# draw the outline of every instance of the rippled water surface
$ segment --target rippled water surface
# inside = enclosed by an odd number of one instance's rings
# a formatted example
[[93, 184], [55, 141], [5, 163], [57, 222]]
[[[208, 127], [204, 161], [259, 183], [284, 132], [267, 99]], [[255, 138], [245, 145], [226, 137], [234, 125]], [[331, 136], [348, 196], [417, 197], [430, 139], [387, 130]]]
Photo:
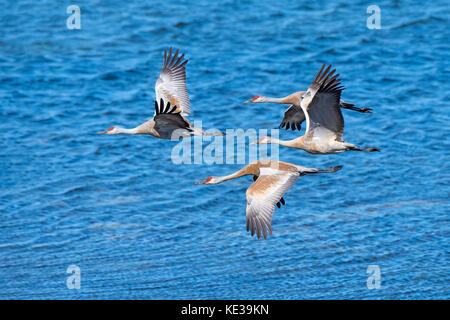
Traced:
[[[0, 299], [90, 299], [94, 298], [181, 299], [420, 299], [449, 298], [449, 154], [449, 10], [447, 1], [380, 1], [382, 30], [369, 30], [366, 25], [368, 1], [227, 1], [215, 4], [209, 1], [81, 1], [7, 1], [0, 13], [0, 150]], [[281, 160], [312, 167], [345, 166], [339, 173], [302, 177], [286, 195], [286, 206], [275, 211], [272, 236], [267, 241], [254, 239], [245, 231], [245, 192], [252, 178], [243, 178], [215, 186], [196, 186], [192, 184], [210, 175], [227, 175], [243, 165], [174, 165], [170, 155], [176, 143], [143, 136], [102, 136], [94, 134], [113, 125], [133, 127], [153, 116], [154, 83], [160, 71], [163, 50], [171, 45], [181, 48], [188, 58], [187, 75], [193, 113], [191, 119], [202, 119], [204, 128], [277, 128], [285, 106], [266, 104], [241, 104], [254, 95], [281, 96], [306, 88], [323, 62], [332, 63], [342, 76], [345, 100], [375, 109], [372, 115], [344, 111], [347, 141], [380, 148], [383, 152], [314, 156], [295, 149], [280, 148]], [[66, 29], [66, 7], [77, 3], [81, 9], [81, 30]], [[68, 290], [66, 268], [73, 264], [81, 268], [81, 290]], [[368, 265], [378, 265], [381, 270], [381, 289], [369, 290], [366, 286]], [[294, 138], [298, 133], [279, 131], [282, 139]]]

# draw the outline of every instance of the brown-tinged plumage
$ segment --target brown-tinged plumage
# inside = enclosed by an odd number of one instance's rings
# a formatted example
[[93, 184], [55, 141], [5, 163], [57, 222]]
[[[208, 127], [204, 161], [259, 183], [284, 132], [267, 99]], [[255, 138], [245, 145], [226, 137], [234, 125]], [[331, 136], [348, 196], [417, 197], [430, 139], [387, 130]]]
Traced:
[[156, 98], [158, 101], [162, 98], [165, 102], [169, 101], [172, 105], [176, 105], [182, 116], [189, 116], [191, 112], [190, 107], [190, 102], [186, 84], [186, 75], [185, 66], [188, 62], [188, 60], [184, 60], [184, 54], [178, 57], [179, 52], [178, 48], [172, 56], [172, 49], [170, 46], [169, 52], [165, 51], [164, 54], [163, 62], [160, 74], [156, 82], [155, 87]]
[[[275, 98], [264, 96], [255, 96], [251, 99], [244, 102], [245, 103], [269, 103], [288, 104], [292, 105], [285, 111], [282, 121], [278, 127], [281, 128], [296, 130], [301, 130], [301, 125], [306, 119], [305, 115], [300, 105], [301, 98], [308, 92], [306, 91], [299, 91], [282, 98]], [[372, 113], [372, 109], [365, 107], [355, 107], [354, 104], [348, 103], [340, 99], [339, 106], [340, 108], [345, 109], [356, 111], [362, 113]]]
[[261, 144], [276, 143], [288, 147], [301, 149], [313, 154], [334, 154], [352, 150], [357, 151], [379, 151], [379, 148], [369, 148], [361, 149], [356, 145], [343, 141], [344, 121], [341, 111], [340, 101], [340, 96], [343, 89], [340, 82], [339, 74], [334, 75], [335, 69], [330, 72], [331, 64], [324, 70], [326, 64], [324, 64], [317, 74], [307, 91], [298, 99], [298, 103], [302, 109], [307, 122], [307, 126], [305, 134], [297, 139], [286, 141], [271, 138], [266, 136], [253, 143]]
[[300, 176], [308, 174], [319, 173], [329, 173], [339, 171], [343, 166], [339, 166], [327, 169], [321, 169], [309, 168], [285, 162], [272, 160], [259, 160], [249, 164], [240, 170], [230, 175], [221, 177], [209, 177], [196, 184], [218, 184], [225, 181], [249, 175], [253, 176], [254, 183], [247, 189], [246, 196], [247, 200], [246, 219], [247, 231], [250, 231], [252, 236], [256, 233], [259, 239], [262, 235], [266, 240], [268, 233], [272, 234], [271, 220], [275, 209], [275, 205], [285, 204], [283, 196], [293, 185]]

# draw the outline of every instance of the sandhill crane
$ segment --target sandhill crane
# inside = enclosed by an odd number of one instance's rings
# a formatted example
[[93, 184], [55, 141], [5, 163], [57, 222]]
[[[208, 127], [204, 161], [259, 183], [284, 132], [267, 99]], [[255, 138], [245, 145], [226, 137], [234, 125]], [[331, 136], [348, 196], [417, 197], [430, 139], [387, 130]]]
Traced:
[[340, 84], [339, 74], [334, 75], [335, 69], [330, 72], [331, 64], [324, 70], [326, 64], [323, 64], [309, 88], [307, 92], [300, 97], [298, 103], [301, 107], [306, 118], [307, 126], [305, 134], [302, 136], [293, 140], [285, 141], [271, 138], [266, 136], [250, 144], [265, 144], [276, 143], [288, 147], [302, 149], [312, 154], [334, 154], [352, 150], [357, 151], [366, 151], [368, 152], [379, 151], [379, 149], [374, 147], [361, 149], [356, 145], [349, 143], [343, 141], [344, 121], [340, 108], [340, 96], [343, 88]]
[[[305, 120], [305, 114], [301, 108], [300, 103], [301, 97], [308, 91], [299, 91], [282, 98], [275, 98], [263, 96], [256, 95], [251, 99], [244, 102], [245, 103], [269, 103], [288, 104], [292, 105], [285, 111], [284, 116], [280, 125], [279, 124], [279, 128], [282, 128], [296, 130], [301, 130], [301, 125]], [[372, 113], [372, 109], [365, 107], [355, 107], [354, 104], [348, 103], [340, 99], [340, 108], [347, 109], [355, 111], [362, 113]]]
[[321, 169], [309, 168], [285, 162], [270, 160], [259, 160], [251, 163], [240, 170], [230, 175], [219, 177], [211, 176], [196, 184], [218, 184], [225, 181], [248, 175], [253, 176], [254, 183], [247, 189], [246, 196], [247, 200], [246, 217], [246, 225], [247, 231], [251, 231], [251, 235], [257, 234], [258, 240], [263, 235], [264, 239], [267, 239], [267, 233], [272, 234], [271, 220], [276, 206], [280, 207], [280, 202], [284, 205], [283, 195], [290, 189], [300, 176], [308, 174], [319, 173], [329, 173], [339, 171], [343, 166], [334, 167], [327, 169]]
[[185, 66], [189, 60], [184, 60], [184, 53], [178, 58], [179, 50], [177, 49], [172, 57], [172, 46], [169, 51], [165, 50], [161, 72], [155, 86], [156, 97], [155, 106], [155, 113], [153, 118], [135, 128], [127, 129], [115, 126], [109, 128], [108, 130], [99, 132], [99, 134], [146, 134], [163, 139], [177, 140], [181, 138], [196, 135], [224, 135], [223, 132], [208, 133], [199, 128], [195, 128], [191, 124], [184, 116], [190, 116], [190, 104], [188, 92], [186, 86], [186, 77]]
[[105, 131], [99, 132], [99, 134], [147, 134], [161, 139], [178, 140], [184, 137], [189, 137], [195, 135], [224, 135], [220, 132], [208, 133], [198, 128], [192, 127], [190, 123], [178, 112], [177, 106], [171, 106], [170, 101], [165, 105], [163, 100], [161, 97], [159, 104], [155, 101], [155, 114], [153, 118], [137, 127], [132, 129], [127, 129], [119, 127], [111, 127]]

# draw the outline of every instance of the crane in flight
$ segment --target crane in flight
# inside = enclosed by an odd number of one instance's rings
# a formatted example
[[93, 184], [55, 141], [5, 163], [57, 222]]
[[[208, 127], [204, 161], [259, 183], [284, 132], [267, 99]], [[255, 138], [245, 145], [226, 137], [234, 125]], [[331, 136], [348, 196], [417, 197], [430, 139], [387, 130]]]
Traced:
[[341, 111], [341, 102], [340, 98], [343, 87], [340, 82], [339, 74], [334, 75], [335, 69], [330, 72], [331, 64], [324, 70], [326, 64], [323, 64], [307, 91], [299, 97], [297, 103], [301, 108], [306, 119], [307, 127], [304, 135], [292, 140], [280, 140], [265, 136], [250, 144], [267, 144], [276, 143], [287, 147], [301, 149], [313, 154], [334, 154], [352, 150], [355, 151], [366, 151], [368, 152], [379, 151], [378, 147], [362, 148], [356, 145], [343, 141], [344, 121]]
[[[301, 131], [301, 125], [306, 119], [305, 115], [300, 105], [301, 100], [303, 95], [307, 94], [307, 91], [299, 91], [282, 98], [276, 98], [264, 96], [257, 95], [243, 103], [270, 103], [287, 104], [291, 104], [289, 108], [285, 111], [284, 116], [280, 125], [279, 124], [279, 128], [292, 129], [293, 131], [297, 130]], [[348, 103], [340, 99], [339, 104], [339, 108], [346, 109], [356, 111], [362, 113], [372, 113], [372, 109], [367, 107], [355, 107], [354, 104]]]
[[305, 167], [286, 162], [271, 160], [259, 160], [251, 163], [240, 170], [230, 175], [219, 177], [211, 176], [200, 182], [196, 185], [206, 184], [204, 185], [218, 184], [228, 180], [235, 179], [243, 176], [252, 175], [254, 183], [246, 190], [247, 205], [246, 212], [246, 226], [248, 232], [250, 230], [252, 237], [256, 232], [258, 239], [262, 236], [266, 239], [268, 234], [272, 234], [271, 223], [276, 204], [280, 208], [280, 203], [285, 204], [283, 196], [294, 184], [299, 177], [307, 174], [324, 173], [331, 173], [340, 170], [343, 166], [338, 166], [327, 169], [318, 169]]
[[189, 97], [186, 85], [186, 77], [185, 66], [189, 60], [184, 60], [184, 54], [178, 57], [179, 52], [178, 48], [172, 56], [172, 46], [169, 51], [165, 50], [161, 72], [156, 82], [155, 89], [156, 94], [155, 111], [153, 118], [134, 128], [129, 129], [113, 126], [104, 131], [98, 132], [98, 134], [146, 134], [163, 139], [178, 140], [183, 137], [187, 137], [197, 135], [215, 135], [213, 136], [226, 135], [222, 132], [206, 132], [200, 128], [193, 127], [185, 117], [190, 115], [191, 111]]

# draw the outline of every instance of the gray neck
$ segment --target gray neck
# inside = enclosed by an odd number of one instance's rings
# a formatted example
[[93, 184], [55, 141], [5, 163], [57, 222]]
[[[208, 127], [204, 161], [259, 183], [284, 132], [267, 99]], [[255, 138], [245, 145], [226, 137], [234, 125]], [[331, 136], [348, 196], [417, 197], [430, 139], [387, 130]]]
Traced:
[[137, 128], [128, 129], [126, 128], [122, 128], [118, 127], [116, 130], [118, 131], [118, 134], [136, 134], [137, 132]]
[[218, 177], [219, 181], [219, 182], [216, 183], [220, 183], [229, 180], [237, 178], [250, 174], [251, 173], [246, 172], [245, 168], [242, 169], [232, 174], [226, 176]]
[[283, 104], [284, 98], [276, 98], [263, 96], [261, 97], [263, 101], [260, 102], [277, 103]]
[[271, 138], [270, 141], [271, 144], [277, 144], [288, 147], [293, 147], [302, 149], [302, 142], [298, 139], [302, 138], [301, 137], [291, 140], [280, 140], [275, 138]]

